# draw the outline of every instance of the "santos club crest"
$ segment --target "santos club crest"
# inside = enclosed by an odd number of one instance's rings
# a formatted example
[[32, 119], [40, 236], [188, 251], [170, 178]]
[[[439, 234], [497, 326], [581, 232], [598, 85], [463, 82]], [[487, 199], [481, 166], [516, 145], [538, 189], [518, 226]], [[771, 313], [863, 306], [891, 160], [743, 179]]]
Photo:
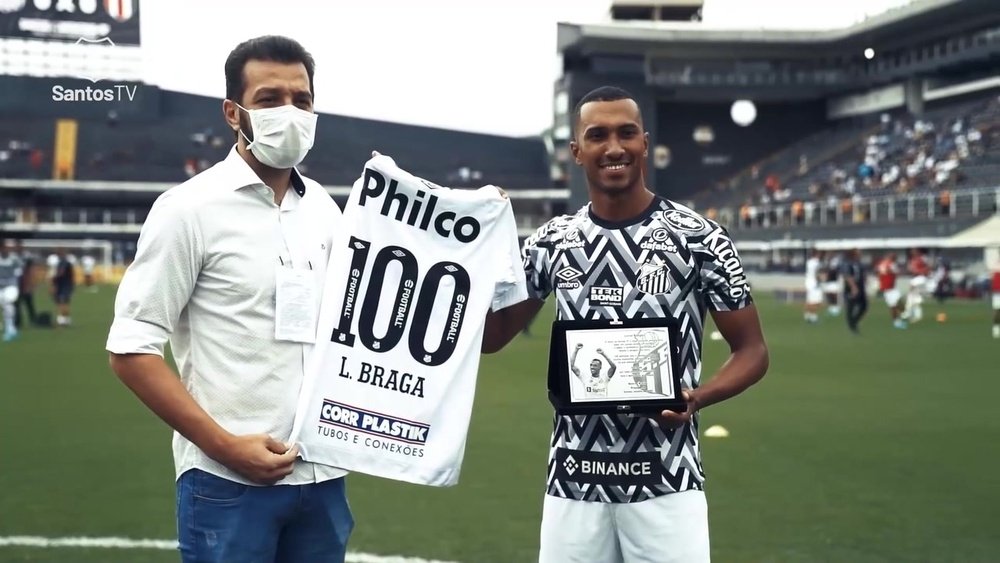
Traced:
[[635, 285], [638, 290], [644, 293], [651, 294], [664, 294], [670, 291], [670, 273], [669, 275], [667, 264], [657, 261], [642, 264], [638, 273]]

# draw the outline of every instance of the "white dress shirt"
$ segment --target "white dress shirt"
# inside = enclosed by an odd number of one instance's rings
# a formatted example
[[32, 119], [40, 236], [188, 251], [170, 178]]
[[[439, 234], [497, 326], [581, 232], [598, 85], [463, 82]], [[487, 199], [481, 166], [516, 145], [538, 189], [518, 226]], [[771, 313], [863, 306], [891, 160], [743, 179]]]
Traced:
[[[333, 230], [340, 223], [341, 211], [320, 184], [292, 172], [292, 184], [278, 207], [272, 189], [263, 184], [234, 148], [225, 160], [164, 193], [156, 200], [141, 230], [135, 259], [124, 275], [117, 294], [114, 319], [107, 342], [107, 351], [118, 354], [140, 353], [162, 355], [168, 338], [181, 380], [196, 402], [223, 428], [236, 435], [265, 433], [280, 441], [289, 440], [306, 357], [313, 345], [275, 340], [277, 268], [312, 269], [318, 289], [323, 286]], [[174, 432], [173, 451], [177, 477], [193, 467], [240, 483], [252, 483], [209, 457], [190, 441]], [[279, 484], [305, 484], [344, 476], [344, 470], [297, 460], [294, 471]], [[321, 294], [315, 291], [317, 312]]]

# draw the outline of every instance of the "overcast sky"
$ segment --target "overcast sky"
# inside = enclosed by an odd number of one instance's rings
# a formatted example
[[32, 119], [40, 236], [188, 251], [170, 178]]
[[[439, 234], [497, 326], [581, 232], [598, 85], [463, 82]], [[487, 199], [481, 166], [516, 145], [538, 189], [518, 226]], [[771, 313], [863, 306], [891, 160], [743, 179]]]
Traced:
[[[556, 48], [556, 22], [607, 22], [611, 0], [352, 0], [243, 0], [239, 2], [212, 2], [199, 0], [142, 1], [141, 30], [147, 81], [167, 89], [219, 97], [224, 95], [223, 63], [231, 49], [245, 39], [269, 33], [296, 37], [314, 56], [318, 65], [315, 78], [317, 111], [397, 122], [514, 136], [537, 135], [551, 124], [553, 84], [560, 70]], [[745, 27], [795, 28], [846, 25], [868, 13], [877, 12], [906, 0], [705, 0], [705, 24]]]

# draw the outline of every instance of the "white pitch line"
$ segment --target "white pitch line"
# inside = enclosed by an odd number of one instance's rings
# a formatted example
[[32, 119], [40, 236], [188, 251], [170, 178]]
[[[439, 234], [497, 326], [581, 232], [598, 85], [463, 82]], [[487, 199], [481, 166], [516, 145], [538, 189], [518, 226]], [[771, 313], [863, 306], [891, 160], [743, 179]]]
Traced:
[[[77, 548], [149, 549], [176, 550], [178, 543], [174, 540], [136, 539], [117, 537], [71, 537], [51, 538], [39, 536], [0, 536], [0, 547]], [[355, 552], [347, 552], [346, 563], [454, 563], [445, 561], [399, 556], [385, 556]]]

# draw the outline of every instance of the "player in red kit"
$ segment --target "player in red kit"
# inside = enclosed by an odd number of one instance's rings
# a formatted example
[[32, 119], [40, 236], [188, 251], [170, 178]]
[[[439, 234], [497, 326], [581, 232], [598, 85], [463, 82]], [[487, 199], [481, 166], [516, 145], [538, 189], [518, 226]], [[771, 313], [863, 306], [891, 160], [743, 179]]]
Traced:
[[921, 250], [915, 248], [910, 250], [910, 257], [907, 267], [908, 273], [912, 276], [905, 301], [905, 306], [901, 318], [910, 322], [919, 322], [923, 315], [922, 305], [925, 295], [929, 294], [928, 287], [930, 280], [931, 269]]
[[998, 270], [993, 272], [991, 281], [992, 295], [992, 306], [994, 314], [992, 332], [993, 338], [1000, 339], [1000, 270]]
[[893, 325], [897, 328], [906, 328], [906, 321], [900, 318], [901, 309], [900, 305], [901, 295], [896, 286], [898, 271], [896, 264], [896, 253], [889, 253], [886, 257], [881, 260], [876, 267], [879, 284], [879, 290], [889, 308], [893, 321]]

